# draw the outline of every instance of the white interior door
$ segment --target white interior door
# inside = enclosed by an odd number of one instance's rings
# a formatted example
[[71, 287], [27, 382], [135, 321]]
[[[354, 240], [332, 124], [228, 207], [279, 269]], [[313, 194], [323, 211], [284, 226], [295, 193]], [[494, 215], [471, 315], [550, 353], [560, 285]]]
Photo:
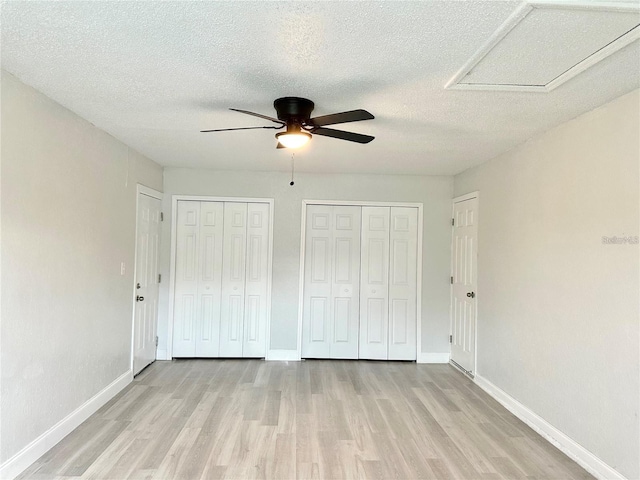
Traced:
[[388, 360], [415, 360], [417, 356], [416, 350], [417, 316], [417, 244], [418, 212], [417, 208], [401, 207], [390, 207], [389, 300], [389, 335]]
[[308, 205], [307, 210], [307, 223], [305, 239], [305, 280], [303, 314], [303, 338], [302, 355], [306, 358], [358, 358], [360, 250], [361, 207], [342, 206]]
[[266, 341], [268, 297], [269, 234], [270, 219], [269, 214], [269, 205], [265, 203], [247, 203], [246, 261], [244, 320], [244, 327], [242, 357], [264, 357], [266, 353]]
[[330, 358], [330, 330], [332, 295], [332, 276], [333, 262], [332, 223], [333, 207], [324, 205], [308, 205], [306, 215], [305, 250], [305, 269], [303, 311], [303, 325], [302, 358]]
[[245, 294], [246, 252], [247, 222], [247, 203], [224, 202], [224, 220], [222, 282], [219, 357], [243, 357], [243, 348]]
[[390, 207], [362, 207], [361, 273], [360, 298], [360, 307], [359, 358], [366, 359], [384, 360], [388, 359], [389, 301], [389, 229]]
[[200, 212], [200, 202], [192, 201], [177, 201], [176, 228], [176, 246], [174, 308], [173, 343], [173, 357], [196, 357], [196, 344], [195, 337], [197, 317], [198, 277], [199, 262]]
[[452, 325], [452, 331], [451, 360], [470, 373], [475, 371], [475, 346], [476, 314], [477, 262], [477, 221], [478, 199], [473, 198], [454, 203], [454, 220], [452, 244], [452, 303], [451, 307]]
[[306, 214], [302, 333], [302, 358], [356, 358], [376, 360], [415, 360], [417, 356], [417, 311], [418, 207], [307, 205]]
[[221, 299], [223, 251], [223, 202], [192, 202], [200, 205], [198, 244], [196, 315], [194, 327], [195, 351], [193, 357], [217, 357], [219, 353], [219, 342]]
[[358, 359], [359, 317], [360, 258], [361, 218], [361, 206], [333, 206], [333, 263], [334, 267], [332, 273], [332, 319], [330, 332], [331, 336], [331, 358]]
[[158, 302], [158, 266], [161, 200], [139, 192], [138, 197], [137, 226], [136, 266], [136, 298], [134, 319], [133, 358], [133, 364], [134, 376], [156, 359], [157, 310]]
[[270, 237], [271, 207], [269, 203], [178, 200], [175, 221], [176, 240], [174, 310], [173, 327], [173, 357], [265, 357], [269, 296]]

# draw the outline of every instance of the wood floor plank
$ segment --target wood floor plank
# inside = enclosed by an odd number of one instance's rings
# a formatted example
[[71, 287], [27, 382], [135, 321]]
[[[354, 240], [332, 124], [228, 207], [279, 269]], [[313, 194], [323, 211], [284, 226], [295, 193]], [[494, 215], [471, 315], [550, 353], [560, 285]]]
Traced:
[[197, 438], [200, 433], [200, 429], [184, 428], [172, 444], [167, 453], [162, 460], [155, 473], [153, 478], [158, 480], [167, 479], [177, 479], [180, 471], [184, 469], [184, 463], [189, 461], [190, 455], [190, 451]]
[[149, 441], [147, 451], [142, 455], [141, 464], [141, 468], [146, 469], [157, 469], [176, 439], [182, 431], [188, 419], [184, 417], [170, 417], [167, 422], [163, 422], [164, 426], [159, 435]]
[[87, 480], [93, 480], [105, 477], [105, 473], [110, 471], [127, 451], [131, 445], [136, 439], [136, 431], [127, 430], [115, 440], [111, 444], [85, 471], [80, 478]]
[[339, 361], [267, 362], [257, 360], [225, 359], [217, 360], [182, 360], [154, 363], [134, 379], [133, 383], [20, 475], [20, 479], [82, 478], [86, 480], [165, 479], [213, 480], [218, 479], [446, 479], [475, 479], [490, 480], [513, 479], [591, 479], [589, 474], [502, 407], [465, 376], [448, 365], [419, 365], [408, 362]]
[[64, 476], [80, 476], [90, 467], [109, 445], [125, 430], [129, 423], [124, 421], [113, 421], [106, 431], [85, 444], [84, 448], [78, 454], [74, 456], [73, 461], [60, 472]]
[[275, 391], [271, 390], [267, 392], [265, 402], [265, 406], [262, 419], [261, 425], [277, 426], [280, 412], [281, 402], [281, 391]]
[[296, 466], [296, 447], [295, 434], [277, 434], [273, 458], [268, 459], [267, 478], [280, 479], [291, 479], [295, 478]]

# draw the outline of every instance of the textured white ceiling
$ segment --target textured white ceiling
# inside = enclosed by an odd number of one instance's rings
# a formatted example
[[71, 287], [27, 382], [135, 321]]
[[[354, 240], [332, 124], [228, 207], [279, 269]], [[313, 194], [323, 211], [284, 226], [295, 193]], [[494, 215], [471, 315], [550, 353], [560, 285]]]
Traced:
[[[640, 24], [640, 14], [629, 12], [588, 10], [580, 9], [534, 8], [524, 19], [475, 66], [464, 79], [464, 83], [479, 84], [534, 85], [544, 86], [574, 66], [608, 45]], [[588, 27], [597, 24], [597, 29]]]
[[[303, 96], [316, 102], [315, 116], [363, 107], [375, 115], [375, 120], [334, 127], [376, 136], [372, 144], [362, 145], [316, 136], [306, 148], [296, 151], [297, 171], [418, 174], [455, 174], [510, 149], [535, 135], [640, 86], [640, 42], [636, 41], [550, 93], [497, 92], [444, 90], [443, 86], [521, 3], [517, 1], [354, 2], [98, 2], [2, 2], [2, 67], [24, 81], [162, 165], [242, 170], [288, 170], [291, 151], [275, 149], [274, 129], [202, 134], [201, 129], [266, 125], [262, 120], [226, 110], [229, 106], [275, 116], [271, 102], [279, 96]], [[577, 33], [587, 39], [600, 29], [596, 20]]]

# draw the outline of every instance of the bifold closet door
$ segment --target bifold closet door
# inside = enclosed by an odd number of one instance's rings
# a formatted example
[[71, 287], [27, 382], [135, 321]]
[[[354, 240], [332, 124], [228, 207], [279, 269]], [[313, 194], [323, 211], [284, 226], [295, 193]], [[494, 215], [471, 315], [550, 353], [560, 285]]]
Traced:
[[179, 357], [195, 357], [195, 343], [194, 330], [196, 322], [196, 314], [198, 286], [198, 246], [200, 207], [199, 202], [177, 202], [177, 226], [176, 249], [180, 254], [176, 256], [175, 274], [173, 351], [173, 355]]
[[266, 353], [266, 343], [268, 295], [269, 232], [270, 219], [269, 205], [265, 203], [247, 203], [246, 261], [244, 319], [243, 346], [243, 357], [264, 357]]
[[197, 315], [195, 334], [195, 357], [217, 357], [219, 353], [219, 338], [221, 298], [223, 247], [223, 205], [219, 202], [200, 202], [200, 232], [199, 245]]
[[305, 236], [305, 286], [304, 291], [302, 356], [306, 358], [358, 358], [360, 249], [361, 207], [347, 206], [308, 205], [307, 210], [307, 220]]
[[177, 207], [177, 251], [175, 271], [175, 298], [173, 348], [173, 357], [210, 357], [218, 355], [218, 344], [222, 255], [223, 209], [221, 203], [209, 202], [179, 201]]
[[268, 281], [270, 207], [267, 203], [178, 201], [176, 223], [176, 249], [173, 350], [173, 357], [264, 357], [266, 350], [266, 337]]
[[390, 212], [389, 271], [389, 331], [388, 360], [416, 360], [417, 356], [416, 346], [417, 324], [417, 267], [418, 209], [406, 207], [391, 207]]
[[246, 253], [246, 231], [247, 203], [224, 202], [224, 221], [222, 283], [222, 300], [220, 332], [220, 357], [242, 357], [242, 341], [244, 314], [245, 269]]
[[362, 207], [361, 281], [360, 290], [360, 325], [359, 358], [383, 360], [388, 359], [389, 291], [389, 229], [390, 207]]
[[264, 357], [266, 352], [266, 336], [269, 242], [269, 205], [265, 203], [246, 203], [224, 202], [224, 229], [222, 273], [222, 306], [220, 318], [220, 357]]
[[361, 265], [360, 310], [360, 333], [359, 358], [377, 360], [416, 360], [417, 310], [417, 209], [409, 207], [362, 207], [362, 242]]

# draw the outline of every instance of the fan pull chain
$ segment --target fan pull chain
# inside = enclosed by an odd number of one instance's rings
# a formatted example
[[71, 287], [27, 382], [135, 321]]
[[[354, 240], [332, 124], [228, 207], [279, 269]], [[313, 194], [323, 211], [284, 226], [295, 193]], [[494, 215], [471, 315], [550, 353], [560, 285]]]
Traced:
[[291, 163], [291, 177], [290, 186], [294, 186], [294, 161], [295, 153], [292, 152]]

